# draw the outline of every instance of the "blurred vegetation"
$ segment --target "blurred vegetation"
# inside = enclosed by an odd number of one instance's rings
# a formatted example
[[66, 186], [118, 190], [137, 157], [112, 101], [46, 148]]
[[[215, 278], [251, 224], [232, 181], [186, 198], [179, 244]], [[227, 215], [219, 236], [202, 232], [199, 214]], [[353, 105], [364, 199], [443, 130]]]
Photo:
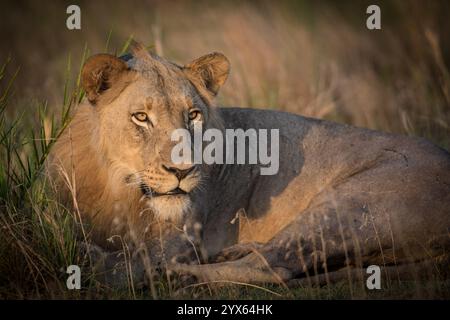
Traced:
[[[82, 292], [70, 293], [65, 289], [65, 266], [72, 263], [83, 265], [87, 264], [76, 243], [78, 220], [76, 216], [58, 203], [45, 176], [44, 163], [52, 144], [67, 123], [70, 110], [81, 98], [78, 73], [85, 57], [92, 53], [107, 52], [121, 54], [126, 42], [132, 37], [153, 47], [156, 53], [179, 63], [186, 63], [210, 51], [221, 51], [231, 60], [232, 73], [219, 98], [220, 105], [276, 109], [392, 132], [426, 137], [444, 148], [450, 149], [450, 19], [450, 1], [375, 1], [381, 8], [382, 30], [369, 31], [366, 27], [366, 7], [374, 1], [234, 1], [123, 1], [112, 5], [110, 1], [0, 2], [0, 62], [8, 61], [0, 71], [0, 238], [0, 297], [14, 298], [35, 297], [74, 297], [127, 298], [129, 293], [113, 292], [85, 278]], [[353, 292], [344, 285], [339, 284], [331, 288], [301, 288], [287, 292], [275, 287], [260, 288], [236, 287], [214, 289], [202, 287], [189, 291], [188, 297], [261, 298], [338, 298], [367, 297], [367, 292]], [[449, 283], [439, 283], [423, 287], [412, 284], [403, 284], [368, 297], [448, 297]], [[82, 29], [71, 31], [66, 28], [67, 5], [80, 4]], [[172, 289], [163, 280], [157, 285], [159, 297], [174, 297]], [[136, 297], [147, 297], [148, 293], [141, 291]]]
[[[0, 34], [2, 38], [0, 56], [1, 62], [10, 56], [13, 60], [8, 71], [12, 73], [20, 66], [21, 70], [16, 79], [14, 91], [20, 108], [34, 105], [33, 101], [47, 101], [51, 111], [60, 106], [68, 56], [78, 66], [86, 45], [89, 53], [108, 52], [120, 53], [124, 43], [130, 36], [154, 47], [156, 52], [179, 63], [185, 63], [209, 51], [222, 51], [231, 59], [232, 74], [220, 97], [220, 102], [225, 105], [272, 108], [393, 132], [423, 136], [448, 149], [450, 145], [450, 83], [449, 76], [450, 54], [449, 21], [450, 3], [446, 1], [394, 0], [377, 2], [381, 9], [382, 30], [371, 31], [366, 28], [366, 9], [371, 1], [253, 1], [119, 1], [112, 6], [109, 1], [63, 1], [43, 4], [32, 1], [1, 3]], [[79, 3], [82, 14], [82, 30], [68, 30], [65, 25], [67, 4]], [[77, 72], [72, 68], [72, 77]]]

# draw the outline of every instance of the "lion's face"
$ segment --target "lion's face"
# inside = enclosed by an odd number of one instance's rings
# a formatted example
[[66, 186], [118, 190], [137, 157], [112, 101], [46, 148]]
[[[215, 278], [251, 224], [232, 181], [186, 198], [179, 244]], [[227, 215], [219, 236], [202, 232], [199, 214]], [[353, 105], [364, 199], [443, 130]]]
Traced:
[[[197, 166], [191, 163], [174, 164], [171, 158], [172, 148], [179, 142], [171, 140], [172, 131], [181, 128], [193, 131], [194, 125], [201, 123], [204, 129], [217, 125], [218, 121], [214, 111], [210, 105], [212, 97], [217, 93], [218, 86], [224, 82], [228, 71], [228, 61], [222, 55], [216, 54], [203, 57], [184, 67], [177, 66], [158, 57], [151, 56], [142, 50], [137, 50], [128, 64], [114, 57], [104, 55], [92, 57], [86, 64], [83, 71], [83, 81], [88, 97], [96, 111], [98, 126], [95, 136], [100, 140], [101, 152], [115, 182], [137, 190], [147, 199], [148, 204], [157, 215], [165, 219], [176, 219], [190, 208], [190, 194], [196, 190], [205, 174], [205, 166]], [[95, 83], [100, 80], [103, 84]]]
[[189, 206], [189, 195], [198, 185], [202, 176], [200, 168], [188, 163], [184, 164], [174, 164], [171, 160], [171, 152], [175, 142], [171, 142], [171, 133], [178, 128], [192, 128], [195, 122], [205, 122], [209, 116], [207, 107], [202, 100], [197, 98], [194, 90], [189, 83], [181, 78], [172, 84], [173, 88], [166, 88], [163, 93], [157, 90], [154, 81], [138, 74], [136, 80], [125, 89], [115, 101], [103, 107], [99, 112], [99, 132], [105, 141], [107, 161], [116, 168], [116, 172], [120, 172], [120, 180], [131, 187], [137, 188], [148, 198], [148, 202], [156, 211], [167, 217], [186, 210]]

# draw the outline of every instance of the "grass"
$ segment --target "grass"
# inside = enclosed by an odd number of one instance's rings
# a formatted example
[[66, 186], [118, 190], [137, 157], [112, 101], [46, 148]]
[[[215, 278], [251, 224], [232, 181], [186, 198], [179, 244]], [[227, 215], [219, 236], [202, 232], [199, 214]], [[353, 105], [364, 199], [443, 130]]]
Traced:
[[46, 104], [37, 105], [37, 119], [33, 119], [24, 112], [8, 114], [11, 84], [14, 79], [5, 79], [6, 62], [0, 72], [0, 81], [8, 81], [7, 89], [1, 92], [0, 105], [0, 147], [1, 151], [0, 174], [0, 226], [2, 231], [0, 237], [0, 272], [0, 296], [25, 297], [40, 297], [42, 292], [51, 293], [55, 286], [61, 287], [61, 266], [68, 265], [78, 262], [76, 222], [71, 214], [51, 194], [51, 188], [45, 175], [45, 161], [53, 144], [69, 121], [70, 106], [80, 97], [73, 96], [64, 98], [65, 103], [60, 121], [56, 121], [54, 117], [47, 114]]
[[[186, 2], [171, 6], [161, 3], [136, 2], [133, 7], [133, 19], [129, 19], [129, 5], [120, 4], [113, 10], [108, 8], [108, 2], [81, 2], [84, 28], [80, 33], [70, 33], [53, 25], [58, 19], [33, 20], [26, 9], [21, 11], [23, 24], [14, 24], [14, 13], [4, 19], [9, 28], [1, 28], [0, 33], [15, 27], [17, 32], [2, 36], [12, 49], [0, 51], [0, 58], [6, 61], [0, 71], [0, 298], [181, 298], [269, 299], [418, 298], [449, 298], [450, 283], [437, 281], [425, 283], [412, 282], [394, 283], [382, 291], [367, 291], [358, 286], [350, 288], [347, 282], [319, 288], [312, 287], [288, 289], [276, 286], [253, 287], [246, 284], [194, 286], [184, 290], [161, 277], [155, 279], [155, 292], [151, 293], [146, 290], [113, 290], [95, 281], [87, 259], [79, 248], [80, 221], [76, 213], [59, 203], [56, 190], [45, 174], [45, 161], [54, 142], [70, 120], [70, 111], [84, 97], [79, 85], [79, 69], [90, 52], [125, 52], [131, 35], [152, 46], [158, 53], [176, 61], [184, 62], [211, 51], [223, 51], [232, 63], [232, 73], [219, 98], [220, 104], [277, 109], [387, 131], [425, 137], [444, 148], [450, 149], [450, 45], [445, 37], [450, 29], [450, 24], [444, 13], [448, 11], [448, 3], [438, 1], [432, 6], [419, 1], [400, 1], [382, 2], [383, 31], [370, 32], [365, 28], [364, 1], [356, 5], [347, 1], [316, 4], [309, 1], [286, 1], [278, 5], [264, 1], [258, 5], [234, 2], [209, 5]], [[71, 264], [83, 266], [83, 288], [79, 291], [67, 291], [65, 267]], [[24, 4], [52, 17], [65, 10], [59, 4], [47, 5], [36, 8], [32, 1]], [[50, 30], [62, 48], [43, 41]], [[97, 12], [109, 12], [107, 22], [98, 17]], [[35, 37], [22, 37], [31, 28], [35, 31]], [[34, 56], [28, 53], [30, 47], [36, 48]], [[9, 51], [13, 59], [2, 55]], [[43, 82], [42, 75], [48, 75], [48, 79]]]

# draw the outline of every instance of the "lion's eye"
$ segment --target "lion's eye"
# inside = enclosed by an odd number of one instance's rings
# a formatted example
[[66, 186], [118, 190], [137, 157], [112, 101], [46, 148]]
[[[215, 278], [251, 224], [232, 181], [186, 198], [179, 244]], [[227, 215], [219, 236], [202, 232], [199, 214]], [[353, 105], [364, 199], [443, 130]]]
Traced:
[[192, 121], [196, 120], [200, 120], [202, 115], [200, 111], [201, 110], [194, 109], [189, 112], [189, 120]]
[[143, 126], [147, 126], [149, 119], [147, 114], [143, 112], [137, 112], [133, 114], [132, 115], [132, 121], [138, 125]]
[[148, 118], [147, 114], [143, 113], [144, 112], [139, 112], [132, 115], [139, 121], [144, 122], [148, 120]]

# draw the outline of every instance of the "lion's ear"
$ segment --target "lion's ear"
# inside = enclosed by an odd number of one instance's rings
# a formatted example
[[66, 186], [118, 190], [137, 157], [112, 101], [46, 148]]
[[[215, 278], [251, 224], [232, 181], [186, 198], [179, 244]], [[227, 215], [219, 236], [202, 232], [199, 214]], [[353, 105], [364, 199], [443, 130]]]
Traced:
[[227, 78], [230, 71], [230, 64], [228, 60], [224, 55], [220, 53], [215, 52], [210, 54], [200, 57], [184, 67], [189, 73], [202, 82], [204, 86], [213, 96], [217, 95], [219, 89], [225, 82]]
[[89, 58], [84, 65], [81, 74], [81, 84], [86, 93], [88, 99], [91, 103], [95, 104], [101, 93], [110, 88], [128, 69], [127, 64], [122, 60], [112, 55], [106, 54], [98, 54]]

